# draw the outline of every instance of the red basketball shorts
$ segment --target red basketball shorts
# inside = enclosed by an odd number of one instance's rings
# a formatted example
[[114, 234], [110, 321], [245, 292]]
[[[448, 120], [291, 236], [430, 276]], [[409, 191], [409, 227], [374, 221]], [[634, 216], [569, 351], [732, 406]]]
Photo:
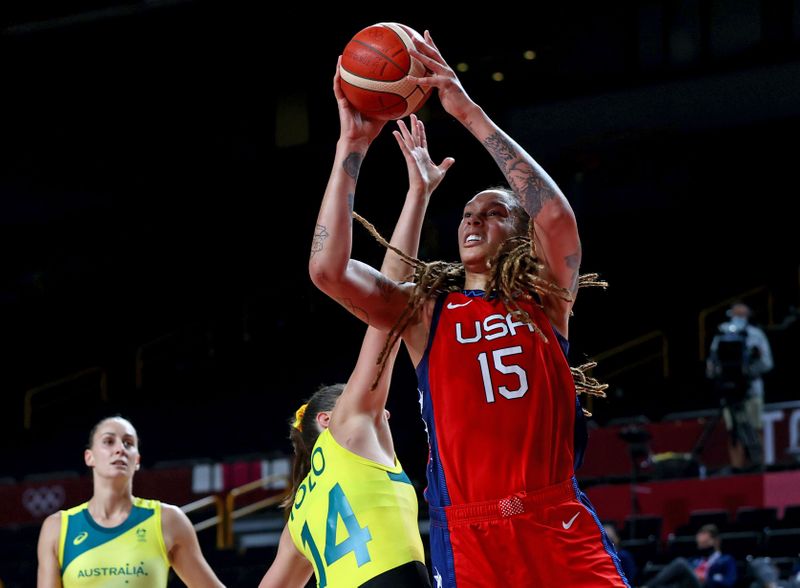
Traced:
[[435, 588], [536, 587], [608, 587], [631, 588], [622, 572], [619, 559], [589, 500], [579, 489], [574, 479], [530, 493], [519, 493], [500, 500], [430, 509], [431, 560]]

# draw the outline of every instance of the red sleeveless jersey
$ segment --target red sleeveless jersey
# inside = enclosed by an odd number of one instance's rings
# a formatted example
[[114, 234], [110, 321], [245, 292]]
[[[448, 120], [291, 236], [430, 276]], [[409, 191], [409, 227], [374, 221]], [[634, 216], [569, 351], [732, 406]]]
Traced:
[[569, 480], [573, 475], [573, 439], [576, 409], [576, 391], [566, 358], [549, 320], [540, 307], [531, 301], [519, 301], [546, 336], [547, 342], [527, 324], [514, 318], [502, 302], [456, 292], [442, 297], [436, 303], [427, 348], [417, 368], [423, 417], [428, 430], [430, 449], [426, 497], [432, 506], [445, 506], [497, 499], [522, 491], [531, 491]]

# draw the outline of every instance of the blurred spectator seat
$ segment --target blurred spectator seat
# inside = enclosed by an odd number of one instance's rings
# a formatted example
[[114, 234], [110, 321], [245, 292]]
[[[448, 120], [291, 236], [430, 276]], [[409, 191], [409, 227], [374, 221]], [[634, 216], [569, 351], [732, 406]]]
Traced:
[[712, 524], [716, 525], [720, 532], [727, 532], [729, 525], [729, 517], [727, 511], [714, 509], [715, 510], [699, 510], [690, 512], [688, 523], [682, 525], [676, 529], [675, 535], [691, 535], [696, 534], [700, 527], [707, 524]]
[[764, 554], [770, 557], [797, 557], [800, 553], [800, 527], [793, 529], [768, 529], [764, 534], [764, 545], [763, 550]]
[[766, 528], [774, 527], [777, 522], [777, 509], [773, 507], [740, 507], [736, 513], [735, 520], [731, 530], [740, 531], [750, 531], [761, 532]]
[[782, 517], [773, 528], [785, 529], [792, 528], [800, 528], [800, 505], [786, 506]]
[[625, 519], [622, 535], [622, 540], [639, 539], [647, 539], [651, 537], [659, 539], [662, 527], [662, 517], [655, 515], [628, 515]]
[[665, 558], [667, 562], [679, 557], [689, 558], [697, 556], [697, 545], [695, 535], [679, 536], [671, 535], [667, 541], [666, 553], [667, 557]]
[[720, 533], [721, 547], [721, 551], [726, 554], [732, 555], [736, 560], [744, 560], [748, 556], [758, 556], [761, 552], [761, 532], [747, 531], [749, 532], [736, 532]]
[[[620, 549], [624, 549], [631, 553], [636, 563], [637, 568], [640, 572], [645, 569], [648, 563], [656, 561], [658, 554], [658, 540], [655, 536], [645, 539], [635, 539], [625, 540], [620, 542]], [[636, 578], [627, 578], [632, 583], [636, 583]]]

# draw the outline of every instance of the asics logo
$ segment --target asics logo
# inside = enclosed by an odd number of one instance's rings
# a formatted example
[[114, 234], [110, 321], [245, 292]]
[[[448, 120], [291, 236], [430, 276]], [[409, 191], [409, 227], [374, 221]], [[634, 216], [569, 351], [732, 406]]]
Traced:
[[459, 304], [450, 303], [446, 304], [448, 309], [453, 309], [461, 307], [468, 305], [472, 302], [472, 300], [468, 300], [467, 302]]
[[88, 532], [84, 531], [74, 538], [73, 543], [75, 546], [79, 545], [86, 540], [88, 536]]
[[580, 513], [580, 511], [578, 511], [568, 522], [562, 521], [562, 523], [563, 529], [568, 530], [573, 524], [576, 519]]

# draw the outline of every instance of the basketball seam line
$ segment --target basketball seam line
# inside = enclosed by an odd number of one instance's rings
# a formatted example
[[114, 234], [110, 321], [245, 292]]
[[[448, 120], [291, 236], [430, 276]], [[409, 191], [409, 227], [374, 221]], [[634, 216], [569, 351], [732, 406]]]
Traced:
[[[419, 85], [415, 85], [411, 92], [404, 96], [395, 92], [381, 91], [380, 93], [400, 98], [406, 102], [406, 107], [408, 107], [408, 100], [410, 96], [419, 91], [425, 96], [425, 90]], [[397, 105], [390, 105], [378, 110], [368, 110], [367, 113], [379, 113], [394, 107]], [[344, 79], [343, 82], [354, 87], [359, 88]], [[358, 76], [364, 79], [369, 79], [362, 76]], [[383, 81], [381, 80], [373, 80], [376, 81]], [[357, 73], [352, 75], [358, 75]], [[386, 83], [392, 83], [391, 81]]]
[[[384, 58], [401, 72], [403, 76], [407, 76], [409, 72], [404, 72], [403, 68], [390, 57], [378, 51], [373, 47], [357, 39], [352, 41], [364, 47], [370, 51]], [[405, 44], [402, 38], [399, 37], [395, 31], [391, 31], [401, 42], [408, 53], [408, 48]], [[372, 79], [353, 72], [349, 72], [367, 79]], [[409, 51], [409, 66], [412, 58]], [[388, 81], [386, 80], [373, 80], [376, 81]], [[390, 80], [394, 82], [398, 80]]]

